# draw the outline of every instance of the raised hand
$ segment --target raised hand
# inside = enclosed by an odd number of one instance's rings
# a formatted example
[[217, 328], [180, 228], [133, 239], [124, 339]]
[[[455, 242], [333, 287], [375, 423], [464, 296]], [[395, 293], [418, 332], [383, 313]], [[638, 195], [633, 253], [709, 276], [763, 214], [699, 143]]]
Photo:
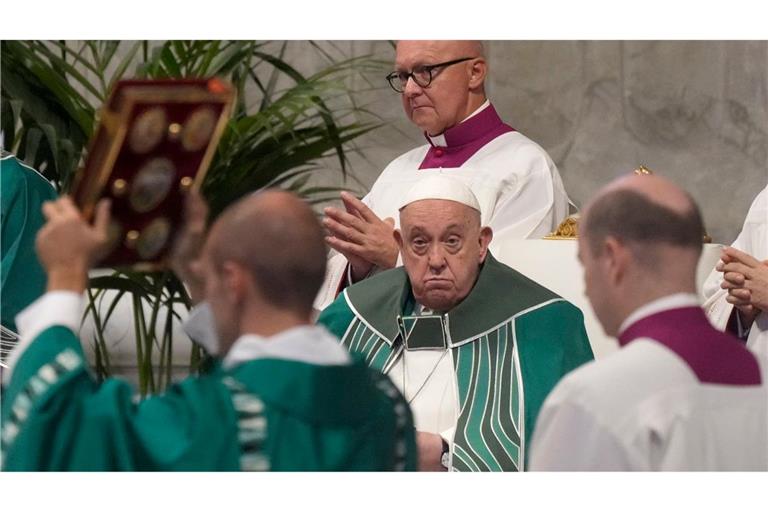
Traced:
[[367, 206], [363, 202], [346, 192], [342, 192], [341, 197], [346, 211], [331, 207], [325, 208], [324, 212], [326, 216], [322, 221], [329, 234], [326, 238], [326, 243], [344, 255], [348, 260], [352, 268], [352, 275], [355, 280], [363, 279], [375, 266], [382, 269], [392, 268], [396, 265], [399, 250], [393, 235], [394, 221], [391, 217], [382, 220]]
[[87, 222], [72, 200], [67, 195], [57, 200], [45, 202], [41, 208], [47, 221], [37, 234], [36, 247], [38, 258], [48, 274], [48, 290], [67, 290], [82, 292], [86, 287], [88, 270], [101, 257], [107, 246], [110, 215], [110, 202], [103, 198], [97, 206], [93, 224]]
[[198, 191], [190, 190], [185, 200], [185, 221], [175, 242], [171, 257], [171, 267], [176, 274], [185, 284], [193, 303], [197, 303], [203, 298], [205, 282], [200, 267], [199, 260], [206, 237], [206, 225], [208, 214], [208, 207], [205, 201]]

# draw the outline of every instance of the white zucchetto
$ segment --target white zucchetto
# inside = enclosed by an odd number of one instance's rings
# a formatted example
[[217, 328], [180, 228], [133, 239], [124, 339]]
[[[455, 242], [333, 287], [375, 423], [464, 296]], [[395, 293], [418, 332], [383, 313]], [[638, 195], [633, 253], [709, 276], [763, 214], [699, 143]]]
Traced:
[[479, 202], [468, 185], [457, 179], [441, 174], [427, 176], [420, 180], [406, 193], [402, 202], [398, 209], [401, 210], [406, 206], [417, 201], [429, 199], [437, 199], [454, 201], [463, 204], [480, 212]]

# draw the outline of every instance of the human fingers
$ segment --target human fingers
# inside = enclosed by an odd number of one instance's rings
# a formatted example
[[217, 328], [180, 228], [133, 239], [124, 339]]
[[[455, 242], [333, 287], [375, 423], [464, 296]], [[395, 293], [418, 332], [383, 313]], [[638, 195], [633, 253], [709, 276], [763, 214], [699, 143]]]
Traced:
[[69, 217], [76, 217], [81, 218], [81, 211], [74, 202], [68, 195], [64, 195], [57, 202], [57, 206], [60, 213]]
[[732, 305], [737, 307], [742, 308], [749, 306], [751, 306], [751, 301], [732, 296], [728, 295], [730, 296], [726, 296], [726, 302]]
[[723, 247], [721, 250], [720, 263], [728, 263], [734, 260], [733, 259], [725, 250], [728, 247]]
[[348, 192], [341, 192], [341, 198], [348, 210], [351, 208], [357, 211], [361, 215], [362, 219], [368, 222], [376, 222], [380, 221], [379, 217], [366, 205], [360, 200]]
[[185, 212], [187, 223], [197, 228], [201, 225], [204, 227], [208, 214], [208, 205], [198, 190], [190, 190], [187, 194], [185, 200]]
[[736, 272], [725, 272], [723, 275], [723, 281], [721, 284], [721, 288], [738, 287], [742, 287], [746, 279], [743, 274]]
[[728, 291], [728, 295], [726, 297], [726, 301], [733, 303], [749, 303], [751, 299], [751, 293], [749, 289], [743, 288], [736, 288]]
[[64, 213], [62, 207], [61, 199], [50, 201], [45, 201], [42, 206], [42, 211], [45, 218], [49, 221], [61, 217]]
[[363, 237], [361, 232], [357, 230], [340, 223], [329, 217], [325, 217], [322, 222], [323, 225], [331, 235], [341, 239], [359, 244], [363, 242]]
[[326, 243], [332, 248], [343, 254], [348, 258], [351, 256], [355, 256], [361, 258], [360, 250], [360, 246], [350, 242], [348, 242], [338, 237], [334, 236], [326, 236], [325, 239]]
[[733, 304], [742, 314], [743, 320], [745, 320], [747, 324], [751, 324], [751, 323], [759, 312], [760, 311], [751, 304]]
[[184, 222], [174, 243], [171, 258], [171, 266], [178, 276], [187, 283], [192, 282], [195, 277], [190, 269], [190, 263], [198, 258], [205, 242], [208, 212], [208, 206], [201, 194], [196, 190], [189, 190], [186, 195], [184, 209]]
[[110, 218], [111, 201], [106, 198], [99, 200], [96, 209], [93, 226], [97, 233], [106, 241]]
[[48, 221], [55, 217], [58, 210], [55, 204], [55, 201], [45, 201], [42, 205], [41, 209], [44, 217]]
[[364, 233], [366, 227], [366, 223], [358, 217], [334, 207], [328, 207], [324, 209], [325, 216], [334, 220], [339, 223], [357, 230]]
[[733, 247], [726, 247], [723, 251], [725, 255], [729, 256], [733, 260], [741, 263], [746, 265], [750, 267], [755, 267], [760, 264], [760, 261], [755, 258], [751, 255]]
[[752, 271], [752, 267], [740, 262], [734, 261], [735, 262], [728, 263], [723, 266], [723, 274], [733, 272], [739, 273], [745, 276], [746, 279], [750, 278]]
[[348, 201], [344, 201], [342, 195], [342, 203], [346, 212], [362, 220], [364, 220], [362, 215], [352, 202]]

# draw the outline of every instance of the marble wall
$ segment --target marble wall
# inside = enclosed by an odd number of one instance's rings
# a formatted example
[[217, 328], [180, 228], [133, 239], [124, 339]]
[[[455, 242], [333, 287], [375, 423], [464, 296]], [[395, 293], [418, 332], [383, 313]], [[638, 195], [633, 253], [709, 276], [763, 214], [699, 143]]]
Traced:
[[[542, 145], [556, 162], [574, 204], [581, 206], [598, 187], [615, 177], [642, 164], [682, 184], [701, 205], [709, 234], [718, 242], [729, 243], [737, 236], [751, 200], [768, 182], [768, 41], [488, 41], [486, 45], [490, 66], [488, 93], [504, 120]], [[351, 157], [354, 177], [345, 184], [362, 194], [373, 182], [383, 167], [399, 154], [423, 142], [420, 132], [405, 119], [398, 96], [384, 82], [382, 73], [358, 78], [351, 85], [360, 90], [355, 99], [380, 117], [385, 125], [359, 142], [360, 153]], [[323, 43], [334, 56], [372, 55], [390, 61], [394, 58], [394, 47], [389, 41], [346, 41]], [[303, 42], [291, 42], [287, 55], [307, 73], [322, 66], [322, 59]], [[318, 173], [319, 181], [340, 184], [337, 173]]]

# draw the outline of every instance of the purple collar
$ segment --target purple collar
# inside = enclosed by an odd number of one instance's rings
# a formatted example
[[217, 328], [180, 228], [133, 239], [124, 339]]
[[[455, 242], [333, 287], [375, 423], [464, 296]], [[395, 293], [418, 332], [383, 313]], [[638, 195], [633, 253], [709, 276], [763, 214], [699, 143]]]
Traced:
[[760, 385], [762, 381], [758, 363], [754, 355], [737, 339], [712, 328], [701, 307], [683, 307], [664, 311], [645, 317], [630, 325], [619, 337], [619, 342], [622, 347], [638, 338], [652, 338], [674, 352], [684, 360], [702, 383], [741, 386]]
[[431, 146], [418, 169], [439, 168], [453, 168], [460, 167], [473, 155], [485, 145], [502, 134], [514, 131], [512, 127], [503, 123], [492, 104], [487, 106], [480, 112], [459, 124], [446, 130], [443, 134], [447, 145], [443, 147], [434, 146], [428, 136], [424, 135]]

